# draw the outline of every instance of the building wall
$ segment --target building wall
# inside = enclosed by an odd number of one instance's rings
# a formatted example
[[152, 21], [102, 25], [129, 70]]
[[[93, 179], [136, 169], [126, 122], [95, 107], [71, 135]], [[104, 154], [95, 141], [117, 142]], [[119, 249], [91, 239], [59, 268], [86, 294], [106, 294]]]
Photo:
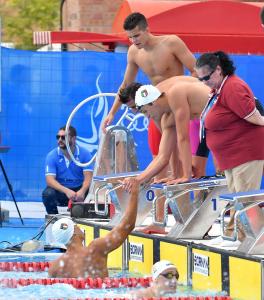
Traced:
[[[65, 0], [63, 7], [63, 29], [70, 31], [84, 31], [102, 33], [110, 33], [111, 31], [112, 24], [118, 9], [123, 1], [124, 0]], [[91, 50], [100, 50], [99, 48], [94, 46], [85, 44], [81, 44], [80, 47], [85, 48]], [[78, 48], [72, 46], [68, 46], [70, 50], [78, 50]], [[97, 45], [101, 47], [103, 45]]]

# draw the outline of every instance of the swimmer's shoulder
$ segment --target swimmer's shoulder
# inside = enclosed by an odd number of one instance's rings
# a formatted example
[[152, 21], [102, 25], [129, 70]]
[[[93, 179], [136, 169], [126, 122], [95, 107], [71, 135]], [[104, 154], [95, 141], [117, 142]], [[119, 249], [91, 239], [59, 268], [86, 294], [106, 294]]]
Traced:
[[171, 35], [166, 35], [160, 36], [162, 39], [163, 43], [167, 44], [169, 46], [177, 45], [178, 44], [183, 43], [182, 39], [178, 37], [178, 36], [174, 34], [169, 34]]

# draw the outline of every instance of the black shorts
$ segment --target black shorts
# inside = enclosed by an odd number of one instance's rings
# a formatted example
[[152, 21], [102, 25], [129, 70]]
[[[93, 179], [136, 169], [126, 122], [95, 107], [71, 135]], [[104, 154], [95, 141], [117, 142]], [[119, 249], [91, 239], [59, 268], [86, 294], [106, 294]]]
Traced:
[[209, 155], [209, 150], [206, 144], [206, 140], [204, 137], [200, 142], [197, 149], [196, 154], [196, 156], [205, 157], [207, 158]]

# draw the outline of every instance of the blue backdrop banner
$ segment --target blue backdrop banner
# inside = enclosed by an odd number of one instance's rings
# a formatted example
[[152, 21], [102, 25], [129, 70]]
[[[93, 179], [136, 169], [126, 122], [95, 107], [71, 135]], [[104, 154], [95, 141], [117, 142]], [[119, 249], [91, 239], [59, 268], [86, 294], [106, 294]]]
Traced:
[[[41, 193], [45, 186], [44, 165], [46, 155], [52, 148], [56, 147], [56, 134], [59, 127], [65, 125], [70, 114], [77, 104], [86, 98], [99, 93], [115, 93], [123, 79], [126, 63], [126, 54], [120, 53], [107, 53], [86, 51], [82, 52], [41, 52], [25, 51], [1, 48], [1, 71], [2, 75], [1, 90], [2, 94], [1, 103], [0, 121], [1, 127], [2, 145], [10, 146], [10, 152], [1, 155], [7, 174], [12, 185], [16, 199], [20, 201], [41, 201]], [[81, 141], [92, 152], [96, 151], [100, 135], [100, 124], [107, 114], [113, 102], [114, 97], [99, 97], [87, 103], [75, 116], [72, 123], [76, 128]], [[233, 59], [237, 68], [237, 74], [243, 78], [251, 87], [256, 96], [264, 100], [263, 78], [264, 56], [234, 55]], [[147, 142], [147, 135], [148, 119], [141, 118], [131, 129], [136, 143], [140, 169], [144, 169], [150, 161], [151, 157]], [[0, 190], [0, 199], [10, 199], [10, 195], [1, 173]], [[147, 84], [148, 80], [144, 74], [140, 72], [136, 80]], [[207, 169], [209, 174], [214, 173], [211, 159]], [[115, 121], [122, 114], [123, 106]]]

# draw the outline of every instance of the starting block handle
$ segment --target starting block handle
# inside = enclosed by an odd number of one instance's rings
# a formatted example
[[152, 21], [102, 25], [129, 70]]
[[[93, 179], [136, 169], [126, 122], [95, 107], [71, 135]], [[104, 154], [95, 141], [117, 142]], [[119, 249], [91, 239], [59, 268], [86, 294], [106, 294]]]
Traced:
[[264, 203], [264, 199], [263, 201], [259, 202], [252, 203], [241, 209], [239, 209], [235, 212], [234, 217], [234, 231], [232, 236], [226, 236], [224, 232], [225, 231], [224, 220], [224, 216], [226, 212], [227, 211], [234, 207], [234, 205], [224, 209], [221, 213], [221, 235], [223, 239], [227, 240], [236, 241], [238, 237], [238, 219], [241, 214], [252, 208], [257, 206], [262, 203]]
[[[107, 211], [108, 213], [108, 208], [107, 203], [109, 203], [112, 201], [110, 200], [109, 202], [109, 194], [118, 189], [122, 187], [123, 185], [124, 184], [119, 184], [114, 187], [110, 188], [110, 185], [108, 185], [108, 190], [106, 191], [104, 199], [105, 207], [107, 207]], [[116, 206], [114, 202], [113, 204]], [[119, 202], [118, 203], [120, 206]], [[117, 210], [117, 207], [116, 208]]]
[[[110, 202], [109, 199], [109, 194], [114, 191], [122, 187], [122, 184], [116, 185], [114, 188], [113, 185], [108, 183], [108, 184], [103, 185], [97, 188], [95, 192], [95, 210], [96, 214], [104, 216], [107, 216], [108, 212], [108, 202]], [[104, 195], [104, 209], [102, 210], [99, 209], [99, 191], [105, 189], [107, 189]]]
[[162, 194], [160, 195], [155, 197], [153, 201], [152, 210], [152, 216], [153, 224], [165, 227], [167, 223], [168, 217], [168, 204], [165, 208], [164, 206], [164, 213], [163, 220], [161, 222], [157, 220], [157, 213], [156, 215], [157, 209], [157, 201], [165, 196]]
[[95, 191], [94, 199], [95, 203], [95, 212], [97, 215], [101, 215], [106, 216], [108, 213], [108, 208], [106, 204], [106, 202], [104, 202], [106, 208], [105, 209], [101, 211], [99, 208], [99, 192], [104, 189], [106, 189], [107, 185], [105, 182], [104, 184], [100, 185]]

